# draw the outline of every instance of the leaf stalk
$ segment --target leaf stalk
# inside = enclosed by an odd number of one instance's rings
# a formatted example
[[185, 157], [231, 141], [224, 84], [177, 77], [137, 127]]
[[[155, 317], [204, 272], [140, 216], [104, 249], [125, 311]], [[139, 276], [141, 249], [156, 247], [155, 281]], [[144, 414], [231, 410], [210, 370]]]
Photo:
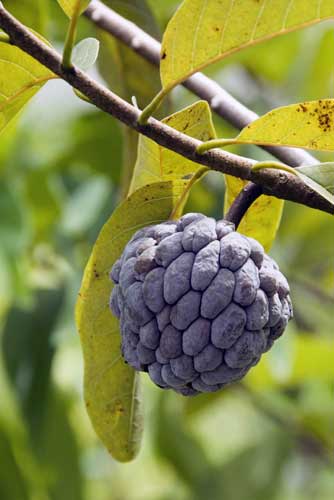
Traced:
[[201, 144], [197, 147], [196, 152], [199, 154], [203, 154], [208, 151], [215, 148], [222, 148], [229, 145], [234, 145], [239, 143], [236, 139], [214, 139], [212, 140], [206, 141]]
[[287, 172], [295, 176], [298, 176], [298, 173], [294, 168], [279, 162], [271, 161], [266, 161], [264, 162], [259, 162], [252, 166], [252, 171], [260, 171], [260, 170], [268, 168], [280, 170]]
[[161, 89], [159, 92], [153, 99], [144, 109], [141, 113], [138, 119], [138, 124], [141, 125], [145, 125], [156, 109], [158, 109], [164, 98], [168, 93], [168, 89]]
[[80, 16], [80, 12], [81, 0], [77, 0], [73, 14], [70, 20], [70, 22], [66, 36], [64, 48], [63, 53], [62, 66], [65, 70], [69, 70], [73, 67], [72, 60], [72, 56], [73, 50], [75, 43], [77, 31], [78, 20]]

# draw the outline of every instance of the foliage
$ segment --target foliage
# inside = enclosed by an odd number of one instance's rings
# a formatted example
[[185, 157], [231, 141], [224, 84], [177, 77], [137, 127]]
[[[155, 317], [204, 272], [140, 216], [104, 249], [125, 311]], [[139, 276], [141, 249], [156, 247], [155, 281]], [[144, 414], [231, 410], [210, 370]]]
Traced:
[[88, 5], [90, 0], [57, 0], [59, 4], [67, 15], [71, 18], [77, 11], [82, 12], [86, 9]]
[[295, 146], [318, 150], [329, 151], [333, 151], [334, 147], [333, 136], [334, 120], [334, 99], [322, 99], [316, 101], [306, 102], [275, 109], [257, 120], [243, 129], [236, 139], [237, 141], [258, 144], [284, 145]]
[[28, 55], [24, 53], [19, 49], [8, 44], [0, 42], [0, 69], [2, 74], [6, 74], [7, 78], [0, 81], [0, 131], [5, 128], [8, 123], [12, 119], [42, 86], [47, 81], [52, 77], [52, 73], [38, 62]]
[[[334, 487], [332, 469], [327, 460], [333, 446], [333, 302], [334, 298], [333, 223], [329, 215], [287, 202], [278, 233], [282, 202], [260, 197], [261, 209], [252, 208], [239, 230], [262, 240], [271, 250], [291, 284], [296, 316], [284, 337], [248, 376], [243, 386], [233, 386], [216, 394], [187, 399], [157, 390], [142, 376], [145, 405], [144, 441], [138, 459], [129, 465], [119, 464], [108, 455], [88, 420], [82, 397], [82, 354], [72, 314], [85, 265], [89, 259], [78, 308], [78, 324], [84, 347], [86, 400], [93, 398], [99, 409], [89, 410], [96, 431], [117, 459], [128, 460], [137, 453], [143, 409], [133, 407], [134, 374], [119, 358], [118, 326], [107, 309], [111, 286], [108, 271], [136, 227], [168, 217], [182, 193], [190, 194], [184, 210], [202, 211], [217, 218], [222, 217], [224, 193], [230, 204], [243, 183], [230, 177], [225, 184], [221, 175], [210, 171], [188, 191], [190, 176], [199, 167], [141, 136], [135, 168], [137, 133], [126, 131], [117, 121], [75, 97], [72, 91], [57, 80], [42, 85], [54, 75], [13, 45], [0, 42], [0, 337], [1, 341], [0, 382], [3, 398], [0, 413], [0, 498], [9, 499], [141, 500], [223, 498], [292, 500], [331, 499]], [[312, 133], [305, 135], [307, 113], [295, 111], [304, 103], [291, 106], [290, 102], [307, 101], [309, 107], [333, 101], [333, 27], [330, 21], [253, 46], [227, 58], [225, 53], [278, 33], [283, 15], [288, 31], [333, 16], [333, 1], [291, 2], [291, 10], [282, 12], [287, 1], [276, 0], [270, 9], [264, 2], [224, 2], [231, 11], [223, 50], [218, 50], [214, 40], [221, 32], [228, 8], [217, 9], [218, 0], [209, 0], [200, 31], [193, 20], [203, 2], [185, 1], [172, 18], [179, 1], [109, 1], [104, 2], [158, 37], [170, 21], [163, 38], [167, 56], [162, 61], [162, 81], [167, 88], [215, 59], [221, 61], [209, 68], [210, 75], [262, 116], [254, 125], [257, 134], [233, 146], [233, 152], [262, 161], [271, 157], [253, 143], [294, 144], [325, 150], [317, 154], [324, 167], [302, 167], [301, 172], [332, 192], [331, 131], [314, 133], [320, 121], [311, 115]], [[159, 89], [159, 73], [138, 56], [82, 18], [79, 23], [79, 40], [99, 37], [101, 52], [94, 70], [111, 88], [129, 100], [135, 93], [142, 108]], [[169, 97], [160, 113], [170, 125], [204, 141], [216, 137], [208, 106], [182, 90]], [[68, 20], [54, 0], [2, 2], [20, 20], [58, 45], [65, 40]], [[93, 65], [97, 52], [97, 42], [84, 41], [76, 55]], [[178, 43], [173, 72], [168, 57], [176, 26], [184, 44]], [[217, 135], [225, 137], [235, 134], [224, 121], [213, 118]], [[278, 114], [282, 125], [274, 130], [263, 121]], [[130, 418], [137, 420], [134, 438], [128, 435]], [[70, 16], [74, 2], [60, 2]], [[128, 191], [134, 170], [130, 197], [121, 200]], [[110, 369], [113, 359], [118, 359], [114, 373]], [[241, 18], [245, 39], [239, 37]], [[298, 136], [286, 138], [294, 127]], [[243, 9], [249, 3], [257, 8]], [[219, 23], [219, 32], [211, 28]]]
[[300, 2], [275, 1], [273, 5], [265, 2], [256, 2], [255, 6], [253, 0], [247, 0], [236, 2], [229, 0], [222, 1], [214, 0], [203, 1], [199, 0], [185, 0], [169, 24], [164, 35], [162, 50], [161, 75], [164, 88], [173, 86], [209, 64], [217, 61], [240, 49], [271, 38], [306, 26], [334, 16], [334, 8], [331, 0], [312, 0], [305, 9]]

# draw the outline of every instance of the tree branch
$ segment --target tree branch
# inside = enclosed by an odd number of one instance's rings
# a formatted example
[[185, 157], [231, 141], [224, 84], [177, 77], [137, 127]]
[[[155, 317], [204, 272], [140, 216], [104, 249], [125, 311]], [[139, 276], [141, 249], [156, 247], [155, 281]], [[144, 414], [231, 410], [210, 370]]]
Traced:
[[[160, 67], [161, 46], [159, 42], [137, 26], [120, 15], [105, 5], [99, 0], [92, 0], [84, 15], [89, 19], [99, 28], [110, 34], [130, 48], [153, 65]], [[217, 83], [201, 73], [197, 73], [184, 82], [182, 85], [202, 99], [207, 101], [214, 112], [239, 130], [258, 118], [258, 115], [239, 102]], [[229, 211], [225, 216], [238, 227], [242, 218], [250, 207], [263, 192], [259, 185], [249, 182], [237, 197]], [[279, 147], [264, 147], [268, 152], [285, 163], [294, 167], [302, 165], [311, 165], [317, 163], [316, 159], [308, 153], [300, 149]]]
[[[112, 35], [129, 47], [153, 65], [159, 67], [161, 54], [161, 44], [133, 23], [124, 18], [98, 0], [92, 0], [84, 15], [91, 20], [96, 26]], [[259, 117], [257, 114], [246, 107], [233, 97], [217, 83], [201, 73], [197, 73], [183, 83], [184, 86], [202, 99], [208, 101], [213, 111], [233, 126], [240, 130]], [[317, 163], [317, 160], [311, 155], [305, 151], [295, 148], [273, 147], [263, 147], [271, 154], [285, 163], [294, 167], [302, 165], [311, 165]]]
[[76, 67], [66, 71], [62, 66], [62, 60], [60, 55], [33, 34], [7, 11], [0, 2], [0, 26], [10, 37], [11, 43], [20, 48], [67, 82], [90, 100], [96, 106], [161, 145], [195, 162], [224, 173], [261, 184], [264, 193], [303, 204], [330, 213], [334, 213], [334, 207], [327, 201], [307, 186], [298, 178], [288, 173], [267, 169], [257, 172], [251, 172], [255, 161], [220, 150], [213, 150], [201, 155], [197, 154], [196, 149], [201, 142], [181, 133], [170, 127], [152, 118], [143, 126], [138, 125], [137, 120], [140, 113], [137, 109], [95, 81]]

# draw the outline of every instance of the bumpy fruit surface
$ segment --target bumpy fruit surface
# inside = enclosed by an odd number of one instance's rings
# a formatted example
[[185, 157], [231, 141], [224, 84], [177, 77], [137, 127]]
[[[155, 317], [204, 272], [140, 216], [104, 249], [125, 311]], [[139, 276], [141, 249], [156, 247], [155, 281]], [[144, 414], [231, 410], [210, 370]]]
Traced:
[[189, 213], [178, 220], [147, 227], [138, 231], [127, 244], [121, 257], [115, 264], [111, 272], [111, 278], [115, 284], [111, 298], [111, 309], [120, 320], [122, 351], [125, 360], [136, 370], [148, 372], [153, 382], [161, 388], [171, 388], [184, 395], [193, 395], [203, 392], [213, 392], [234, 381], [241, 379], [282, 334], [292, 315], [292, 308], [287, 280], [279, 270], [277, 265], [264, 251], [262, 246], [255, 240], [235, 232], [232, 223], [222, 220], [218, 222], [201, 214]]

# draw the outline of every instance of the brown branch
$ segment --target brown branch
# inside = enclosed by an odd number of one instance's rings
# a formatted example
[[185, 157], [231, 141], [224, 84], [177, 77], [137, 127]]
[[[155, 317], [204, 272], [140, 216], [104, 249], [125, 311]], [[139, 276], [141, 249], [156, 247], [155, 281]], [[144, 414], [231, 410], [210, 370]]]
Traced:
[[[124, 18], [98, 0], [92, 0], [88, 8], [85, 12], [85, 16], [89, 19], [99, 28], [110, 34], [129, 47], [138, 54], [152, 64], [159, 67], [161, 54], [161, 44], [133, 23]], [[240, 130], [259, 117], [256, 113], [249, 109], [232, 96], [213, 80], [201, 73], [197, 73], [185, 81], [183, 85], [199, 97], [209, 103], [214, 112], [236, 128]], [[317, 163], [317, 160], [307, 152], [300, 149], [280, 147], [263, 147], [271, 154], [283, 162], [294, 167], [302, 165], [311, 165]]]
[[197, 154], [196, 149], [200, 142], [152, 118], [143, 126], [138, 125], [137, 120], [140, 113], [137, 109], [95, 81], [76, 67], [70, 70], [64, 70], [61, 57], [55, 50], [51, 48], [33, 34], [7, 11], [0, 2], [0, 28], [8, 34], [12, 43], [37, 60], [80, 92], [99, 108], [161, 145], [193, 161], [218, 171], [260, 184], [264, 193], [303, 204], [330, 213], [334, 213], [334, 207], [327, 201], [303, 183], [299, 178], [287, 173], [265, 169], [254, 173], [251, 167], [256, 163], [252, 160], [219, 150], [213, 150], [201, 155]]

